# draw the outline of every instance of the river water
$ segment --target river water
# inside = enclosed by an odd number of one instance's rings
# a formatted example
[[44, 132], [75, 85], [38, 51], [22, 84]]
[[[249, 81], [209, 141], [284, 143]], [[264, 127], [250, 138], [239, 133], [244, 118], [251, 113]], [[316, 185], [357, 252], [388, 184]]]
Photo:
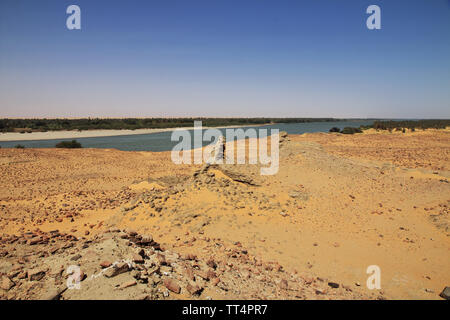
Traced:
[[[157, 133], [129, 135], [101, 137], [77, 138], [76, 140], [81, 143], [84, 148], [112, 148], [125, 151], [170, 151], [180, 141], [171, 141], [171, 131]], [[262, 129], [267, 129], [268, 134], [270, 134], [270, 129], [278, 129], [281, 131], [285, 131], [289, 134], [297, 134], [317, 132], [328, 132], [330, 128], [337, 127], [341, 129], [345, 127], [358, 127], [361, 125], [368, 125], [372, 124], [374, 120], [352, 120], [350, 121], [324, 122], [296, 123], [288, 124], [278, 124], [241, 128], [245, 130], [249, 128]], [[29, 148], [54, 148], [56, 143], [63, 141], [69, 141], [73, 139], [53, 139], [51, 140], [31, 140], [0, 142], [0, 147], [5, 148], [12, 148], [19, 144]], [[220, 129], [224, 135], [226, 129]], [[209, 144], [207, 140], [203, 145]], [[192, 138], [193, 137], [192, 130], [190, 130]]]

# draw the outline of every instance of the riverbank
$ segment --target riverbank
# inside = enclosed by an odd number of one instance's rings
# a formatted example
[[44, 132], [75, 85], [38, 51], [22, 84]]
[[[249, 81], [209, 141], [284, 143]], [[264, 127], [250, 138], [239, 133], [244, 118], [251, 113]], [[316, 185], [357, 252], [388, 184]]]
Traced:
[[[73, 139], [97, 137], [107, 137], [120, 136], [133, 135], [148, 134], [164, 132], [168, 132], [176, 130], [193, 130], [195, 127], [179, 127], [175, 128], [147, 129], [126, 130], [128, 129], [118, 130], [96, 130], [74, 131], [58, 131], [36, 132], [23, 133], [17, 132], [12, 132], [0, 133], [0, 142], [17, 141], [47, 140], [66, 139]], [[203, 129], [214, 128], [220, 129], [225, 128], [234, 128], [249, 127], [264, 126], [262, 125], [244, 125], [240, 126], [233, 126], [211, 127], [203, 127]]]

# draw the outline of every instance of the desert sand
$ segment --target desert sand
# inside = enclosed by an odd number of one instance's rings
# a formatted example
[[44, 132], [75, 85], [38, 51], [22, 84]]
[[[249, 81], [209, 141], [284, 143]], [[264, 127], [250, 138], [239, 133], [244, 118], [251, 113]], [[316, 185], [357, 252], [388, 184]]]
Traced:
[[[261, 176], [256, 165], [176, 165], [171, 162], [169, 152], [158, 153], [92, 149], [0, 149], [0, 247], [1, 299], [347, 299], [440, 299], [439, 294], [450, 282], [449, 265], [450, 257], [449, 218], [450, 192], [450, 132], [444, 129], [401, 134], [370, 132], [352, 135], [320, 133], [287, 136], [280, 145], [280, 170], [275, 176]], [[68, 265], [80, 265], [82, 276], [81, 289], [66, 290]], [[366, 268], [375, 264], [381, 269], [381, 289], [368, 290]]]

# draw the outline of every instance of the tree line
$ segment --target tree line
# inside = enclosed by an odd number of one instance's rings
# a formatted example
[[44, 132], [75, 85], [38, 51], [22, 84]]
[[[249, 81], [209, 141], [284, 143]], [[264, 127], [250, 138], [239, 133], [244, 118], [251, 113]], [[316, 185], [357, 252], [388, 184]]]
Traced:
[[334, 121], [338, 121], [342, 119], [324, 118], [83, 118], [79, 119], [0, 119], [0, 132], [34, 132], [38, 131], [42, 132], [49, 131], [74, 130], [113, 129], [119, 130], [124, 129], [134, 130], [137, 129], [150, 129], [184, 127], [192, 127], [195, 120], [201, 120], [204, 126], [214, 127], [221, 126], [259, 125], [275, 123], [296, 123]]
[[395, 121], [391, 120], [387, 121], [376, 121], [368, 128], [373, 128], [379, 130], [388, 130], [390, 131], [395, 130], [399, 131], [405, 129], [415, 130], [416, 129], [420, 129], [424, 130], [429, 129], [444, 129], [450, 126], [450, 119], [428, 119], [426, 120], [415, 120]]

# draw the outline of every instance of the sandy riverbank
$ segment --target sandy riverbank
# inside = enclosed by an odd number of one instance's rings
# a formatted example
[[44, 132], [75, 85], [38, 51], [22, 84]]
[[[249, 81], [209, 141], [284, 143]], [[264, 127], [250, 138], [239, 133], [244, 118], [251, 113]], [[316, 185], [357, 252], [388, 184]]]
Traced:
[[[3, 280], [0, 299], [27, 299], [45, 296], [58, 285], [65, 285], [64, 269], [76, 261], [88, 278], [101, 272], [105, 260], [135, 259], [134, 270], [109, 278], [104, 276], [82, 282], [82, 290], [67, 290], [59, 296], [63, 299], [106, 298], [136, 299], [145, 296], [155, 299], [248, 299], [440, 299], [439, 294], [450, 282], [448, 263], [450, 259], [450, 132], [438, 130], [407, 134], [367, 134], [347, 135], [320, 133], [290, 136], [281, 144], [279, 173], [272, 176], [261, 176], [257, 165], [225, 165], [201, 170], [201, 165], [175, 165], [170, 159], [170, 152], [131, 152], [95, 149], [62, 150], [58, 149], [0, 149], [0, 274], [7, 275], [9, 280]], [[375, 264], [381, 269], [381, 290], [368, 290], [366, 268]], [[38, 268], [39, 281], [30, 281], [28, 274], [35, 276]], [[150, 234], [154, 242], [142, 243], [141, 239], [149, 239]]]
[[[179, 128], [144, 129], [128, 130], [96, 130], [74, 131], [58, 131], [36, 132], [26, 133], [12, 132], [0, 133], [0, 141], [6, 142], [7, 141], [16, 141], [39, 140], [68, 139], [96, 137], [121, 136], [126, 135], [132, 135], [147, 134], [180, 130], [191, 130], [195, 127], [181, 127]], [[219, 129], [224, 128], [231, 128], [250, 127], [261, 126], [259, 125], [244, 125], [242, 126], [230, 126], [214, 127]], [[212, 128], [210, 127], [202, 127], [205, 129]]]

